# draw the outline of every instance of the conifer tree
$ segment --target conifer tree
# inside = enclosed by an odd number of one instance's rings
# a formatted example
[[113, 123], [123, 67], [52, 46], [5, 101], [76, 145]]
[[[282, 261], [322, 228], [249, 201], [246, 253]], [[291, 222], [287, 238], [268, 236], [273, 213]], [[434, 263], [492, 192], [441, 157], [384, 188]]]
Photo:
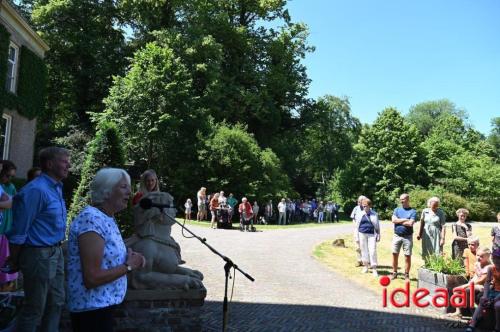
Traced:
[[91, 142], [83, 166], [81, 178], [77, 189], [73, 197], [72, 203], [68, 215], [68, 225], [72, 220], [86, 205], [90, 204], [90, 196], [89, 187], [92, 180], [98, 170], [104, 167], [111, 167], [124, 168], [125, 158], [124, 150], [121, 144], [120, 135], [115, 124], [106, 120], [98, 124], [98, 130], [94, 138]]

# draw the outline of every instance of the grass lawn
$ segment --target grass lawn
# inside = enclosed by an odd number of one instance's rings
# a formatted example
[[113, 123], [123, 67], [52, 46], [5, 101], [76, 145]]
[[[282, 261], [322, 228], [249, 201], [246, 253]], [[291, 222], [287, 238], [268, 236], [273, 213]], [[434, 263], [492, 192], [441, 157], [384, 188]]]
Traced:
[[[341, 274], [347, 278], [363, 286], [376, 291], [381, 294], [382, 288], [379, 283], [379, 278], [373, 277], [371, 273], [361, 274], [361, 267], [355, 267], [356, 260], [357, 262], [352, 232], [336, 237], [345, 239], [346, 248], [333, 247], [331, 243], [334, 239], [322, 243], [314, 248], [313, 255], [319, 260], [335, 271]], [[388, 275], [392, 272], [392, 247], [393, 227], [382, 229], [381, 237], [381, 241], [377, 243], [377, 256], [379, 265], [378, 270], [379, 276]], [[423, 261], [421, 257], [421, 241], [416, 241], [416, 234], [420, 224], [416, 223], [414, 229], [415, 231], [413, 239], [412, 265], [410, 272], [410, 289], [416, 289], [417, 285], [417, 269], [423, 265]], [[478, 226], [481, 225], [477, 223], [473, 225], [473, 233], [480, 238], [480, 247], [486, 246], [491, 248], [491, 226]], [[391, 282], [387, 289], [405, 286], [402, 274], [404, 273], [404, 256], [401, 249], [399, 258], [398, 271], [398, 279]], [[451, 256], [451, 223], [447, 223], [446, 236], [444, 248], [445, 254]], [[383, 222], [388, 224], [391, 222]]]
[[[341, 225], [351, 223], [353, 222], [349, 219], [345, 218], [341, 218], [339, 223], [324, 223], [318, 224], [317, 222], [295, 223], [287, 225], [278, 225], [274, 224], [262, 225], [255, 225], [258, 231], [274, 230], [281, 229], [298, 228], [321, 227], [329, 226], [334, 225]], [[186, 225], [195, 225], [203, 227], [210, 227], [210, 221], [204, 221], [200, 222], [190, 220], [192, 221], [186, 221]], [[238, 229], [239, 225], [238, 221], [233, 221], [233, 229]], [[183, 223], [185, 219], [181, 218], [176, 218], [177, 221]]]

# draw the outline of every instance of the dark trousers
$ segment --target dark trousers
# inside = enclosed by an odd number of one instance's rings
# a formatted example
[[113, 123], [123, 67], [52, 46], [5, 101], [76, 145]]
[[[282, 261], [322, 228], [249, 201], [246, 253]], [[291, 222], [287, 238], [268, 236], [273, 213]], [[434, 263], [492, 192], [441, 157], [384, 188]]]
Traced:
[[304, 223], [308, 220], [307, 219], [308, 214], [304, 212], [302, 212], [302, 223]]
[[113, 314], [115, 306], [110, 306], [103, 308], [89, 311], [79, 312], [75, 312], [70, 314], [71, 318], [72, 326], [74, 332], [110, 332], [114, 331], [114, 325]]
[[339, 212], [334, 210], [333, 212], [332, 210], [333, 217], [333, 221], [339, 222]]
[[62, 250], [60, 246], [43, 248], [23, 247], [20, 252], [19, 261], [20, 270], [23, 274], [24, 282], [24, 294], [25, 292], [24, 304], [19, 313], [17, 331], [22, 332], [34, 332], [38, 330], [44, 332], [58, 331], [61, 311], [65, 301], [64, 280], [64, 259]]

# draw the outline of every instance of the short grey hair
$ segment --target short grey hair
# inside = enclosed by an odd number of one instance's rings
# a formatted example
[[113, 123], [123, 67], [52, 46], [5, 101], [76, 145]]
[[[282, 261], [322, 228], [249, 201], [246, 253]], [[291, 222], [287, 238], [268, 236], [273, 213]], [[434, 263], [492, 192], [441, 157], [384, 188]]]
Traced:
[[367, 196], [362, 195], [360, 197], [359, 195], [357, 202], [361, 202], [368, 197], [365, 197]]
[[65, 149], [65, 148], [53, 146], [54, 147], [48, 147], [41, 150], [40, 149], [39, 156], [39, 160], [41, 168], [43, 171], [47, 171], [48, 163], [50, 161], [52, 161], [61, 156], [70, 156], [70, 154], [69, 150]]
[[97, 173], [92, 181], [90, 185], [90, 191], [91, 201], [93, 205], [97, 205], [101, 204], [109, 198], [109, 196], [113, 189], [122, 178], [126, 179], [129, 185], [131, 182], [129, 174], [125, 170], [117, 168], [101, 168]]
[[429, 198], [427, 202], [427, 206], [430, 207], [431, 207], [432, 202], [437, 202], [438, 204], [440, 203], [440, 199], [439, 198], [434, 196], [434, 197]]

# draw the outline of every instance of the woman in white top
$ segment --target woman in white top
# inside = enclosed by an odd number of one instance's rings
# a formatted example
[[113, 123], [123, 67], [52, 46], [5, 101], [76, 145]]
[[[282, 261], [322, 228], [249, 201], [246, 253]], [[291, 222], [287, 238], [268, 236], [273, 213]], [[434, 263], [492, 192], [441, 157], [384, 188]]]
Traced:
[[192, 202], [190, 198], [188, 198], [184, 205], [185, 209], [185, 219], [183, 220], [187, 220], [190, 221], [191, 219]]
[[252, 207], [253, 213], [253, 224], [257, 225], [258, 221], [259, 206], [257, 202], [257, 201], [254, 201], [254, 203]]
[[378, 216], [376, 212], [371, 209], [372, 203], [370, 199], [366, 198], [362, 199], [361, 211], [355, 214], [355, 224], [357, 231], [357, 236], [361, 252], [361, 259], [364, 266], [362, 272], [364, 273], [368, 272], [368, 268], [371, 266], [373, 275], [378, 277], [377, 268], [377, 261], [376, 242], [380, 242], [380, 229]]
[[131, 191], [129, 175], [123, 169], [106, 168], [98, 171], [90, 186], [90, 192], [92, 204], [84, 208], [73, 221], [70, 227], [68, 245], [67, 286], [67, 303], [71, 316], [72, 325], [75, 332], [100, 331], [104, 332], [113, 331], [113, 307], [123, 301], [127, 288], [127, 272], [143, 267], [145, 263], [145, 259], [142, 254], [126, 249], [114, 216], [118, 212], [126, 208], [128, 203]]
[[205, 187], [201, 187], [199, 191], [197, 193], [197, 205], [198, 209], [197, 214], [197, 221], [201, 221], [206, 219], [207, 212], [206, 203], [206, 189]]

